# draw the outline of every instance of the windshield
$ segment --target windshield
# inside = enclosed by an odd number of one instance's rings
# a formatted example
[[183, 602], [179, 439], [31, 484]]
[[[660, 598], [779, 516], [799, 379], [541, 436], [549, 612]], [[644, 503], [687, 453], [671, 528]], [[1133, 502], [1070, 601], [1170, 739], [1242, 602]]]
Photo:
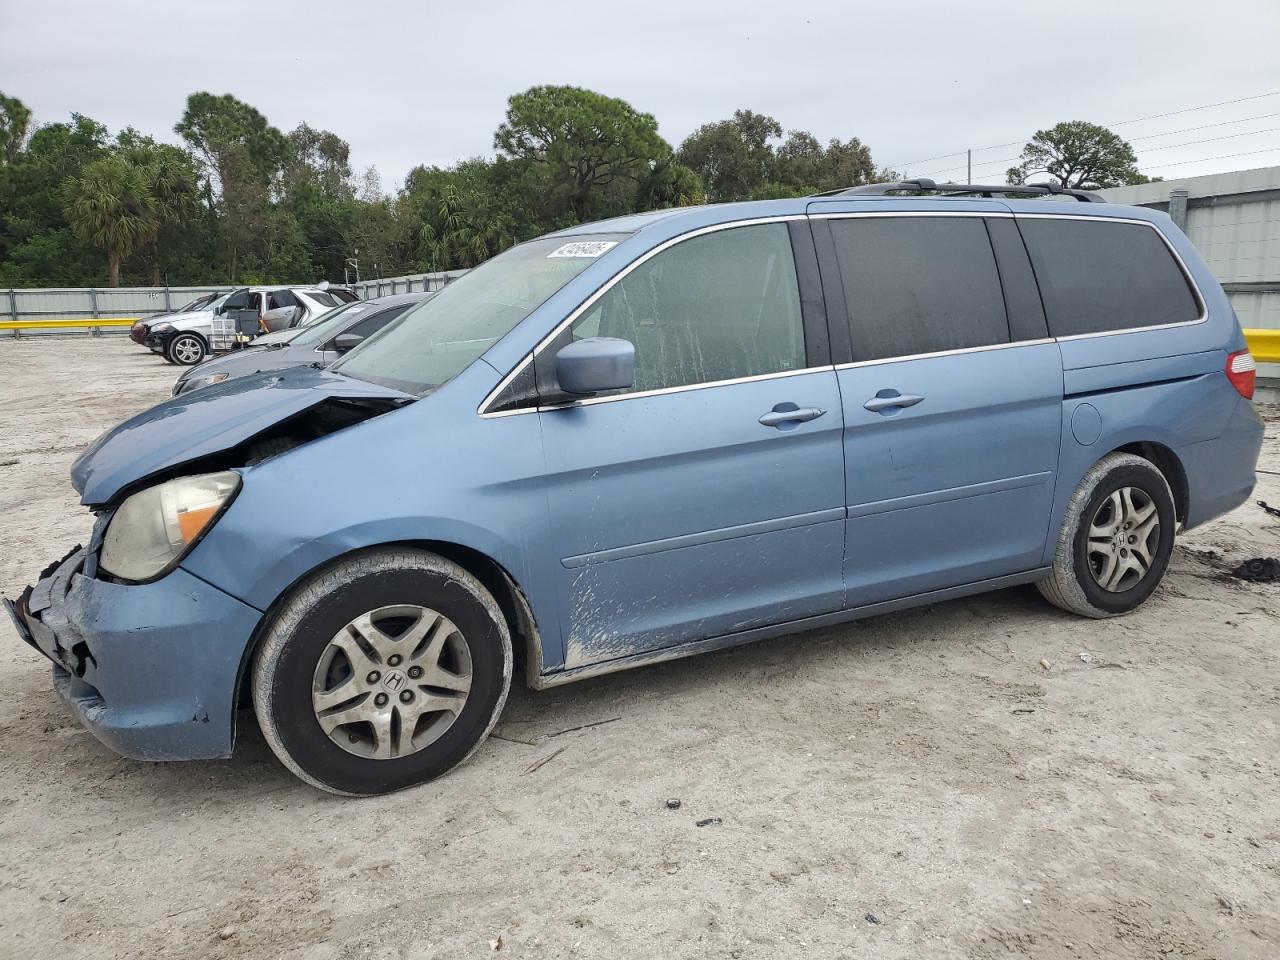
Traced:
[[219, 296], [217, 293], [211, 293], [202, 296], [179, 308], [176, 312], [180, 313], [201, 310]]
[[337, 331], [358, 314], [369, 308], [370, 304], [363, 302], [357, 302], [340, 306], [321, 315], [313, 322], [299, 329], [295, 336], [288, 338], [290, 345], [303, 345], [321, 341]]
[[627, 235], [603, 234], [586, 237], [548, 237], [516, 246], [461, 276], [428, 300], [410, 310], [384, 330], [339, 361], [332, 369], [345, 375], [419, 394], [445, 383], [468, 366], [560, 288]]

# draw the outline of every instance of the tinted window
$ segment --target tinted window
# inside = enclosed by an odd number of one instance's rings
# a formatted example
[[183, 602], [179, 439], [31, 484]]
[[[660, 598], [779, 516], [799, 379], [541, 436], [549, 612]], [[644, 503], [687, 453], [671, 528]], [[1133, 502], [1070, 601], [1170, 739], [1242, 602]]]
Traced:
[[298, 304], [297, 298], [291, 291], [285, 290], [272, 291], [269, 296], [269, 305], [268, 309], [275, 309], [283, 307], [292, 307]]
[[979, 217], [908, 217], [836, 219], [829, 221], [850, 317], [854, 361], [923, 354], [1009, 342], [1009, 328], [996, 263], [985, 224]]
[[1201, 312], [1182, 271], [1156, 230], [1141, 224], [1055, 218], [1018, 219], [1038, 281], [1051, 335], [1059, 337], [1197, 320]]
[[722, 230], [681, 242], [643, 263], [608, 290], [572, 327], [575, 340], [596, 335], [627, 339], [636, 347], [635, 391], [643, 391], [800, 369], [805, 366], [805, 352], [796, 272], [786, 224], [777, 223]]
[[341, 303], [346, 302], [352, 302], [355, 298], [353, 297], [349, 300], [340, 300], [328, 291], [314, 290], [309, 290], [304, 292], [308, 298], [321, 305], [331, 307], [337, 306]]
[[378, 332], [391, 321], [415, 304], [408, 303], [387, 308], [372, 316], [355, 323], [342, 333], [357, 335], [367, 338]]

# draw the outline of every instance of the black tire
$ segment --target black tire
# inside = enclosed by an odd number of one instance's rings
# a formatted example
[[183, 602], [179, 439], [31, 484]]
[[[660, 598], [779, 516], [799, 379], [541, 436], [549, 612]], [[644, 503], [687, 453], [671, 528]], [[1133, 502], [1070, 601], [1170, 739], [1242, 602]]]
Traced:
[[[453, 562], [423, 550], [388, 548], [359, 554], [338, 562], [297, 587], [274, 616], [254, 658], [251, 681], [254, 706], [266, 741], [286, 767], [306, 782], [328, 792], [356, 796], [375, 795], [399, 790], [435, 779], [466, 760], [486, 738], [502, 712], [510, 687], [513, 659], [509, 629], [496, 601], [477, 579]], [[336, 637], [355, 619], [368, 611], [408, 604], [430, 607], [458, 627], [451, 642], [465, 642], [471, 683], [464, 704], [438, 738], [417, 750], [383, 759], [357, 755], [326, 733], [312, 701], [318, 669]]]
[[[1056, 606], [1073, 613], [1097, 619], [1121, 615], [1136, 609], [1156, 590], [1167, 568], [1175, 540], [1176, 514], [1172, 495], [1166, 477], [1150, 461], [1130, 453], [1112, 453], [1102, 458], [1085, 474], [1068, 504], [1058, 539], [1051, 576], [1036, 584], [1043, 596]], [[1109, 530], [1114, 528], [1118, 549], [1133, 549], [1119, 518], [1112, 526], [1112, 512], [1107, 505], [1113, 494], [1127, 490], [1136, 491], [1145, 502], [1154, 505], [1158, 526], [1150, 532], [1145, 552], [1151, 559], [1144, 572], [1128, 574], [1111, 589], [1106, 589], [1100, 581], [1108, 578], [1098, 569], [1107, 565], [1091, 547], [1090, 531], [1096, 518], [1103, 517]], [[1095, 535], [1094, 546], [1100, 543]]]
[[171, 339], [165, 350], [165, 356], [168, 361], [175, 364], [185, 366], [193, 366], [205, 360], [208, 354], [208, 347], [203, 337], [195, 333], [185, 332], [178, 334]]

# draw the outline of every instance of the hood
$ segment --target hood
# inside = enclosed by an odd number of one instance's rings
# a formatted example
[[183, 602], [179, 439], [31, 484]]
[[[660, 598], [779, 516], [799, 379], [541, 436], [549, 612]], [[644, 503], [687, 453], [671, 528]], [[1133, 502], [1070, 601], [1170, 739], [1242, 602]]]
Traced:
[[[240, 378], [172, 398], [121, 423], [94, 441], [72, 465], [71, 480], [85, 506], [100, 506], [110, 503], [124, 490], [158, 474], [173, 473], [179, 467], [228, 453], [279, 425], [325, 405], [364, 409], [363, 414], [345, 418], [351, 424], [416, 399], [409, 394], [306, 366]], [[223, 462], [220, 469], [233, 465]]]
[[253, 339], [252, 343], [253, 347], [268, 346], [285, 343], [302, 332], [304, 326], [293, 327], [258, 336]]
[[[290, 348], [286, 343], [278, 342], [274, 345], [258, 346], [256, 339], [254, 345], [204, 362], [188, 369], [180, 376], [175, 386], [176, 390], [191, 382], [204, 379], [212, 375], [222, 373], [229, 379], [245, 377], [259, 373], [283, 370], [292, 367], [317, 363], [322, 357], [308, 347]], [[196, 389], [211, 389], [207, 386]]]
[[157, 325], [167, 323], [175, 325], [185, 321], [206, 321], [212, 318], [212, 310], [202, 310], [167, 314], [145, 318], [142, 322], [149, 329]]

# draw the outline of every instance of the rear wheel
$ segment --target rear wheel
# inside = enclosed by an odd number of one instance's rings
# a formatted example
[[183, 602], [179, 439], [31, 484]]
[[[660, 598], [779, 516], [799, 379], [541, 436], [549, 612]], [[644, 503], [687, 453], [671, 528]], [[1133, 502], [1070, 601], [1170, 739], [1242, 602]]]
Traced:
[[1058, 607], [1087, 617], [1103, 618], [1130, 612], [1150, 597], [1164, 575], [1173, 549], [1176, 517], [1172, 495], [1165, 477], [1150, 461], [1132, 454], [1114, 453], [1103, 458], [1085, 474], [1067, 506], [1050, 577], [1036, 585], [1044, 596]]
[[166, 356], [169, 361], [179, 365], [190, 366], [200, 363], [206, 358], [208, 350], [204, 339], [197, 334], [191, 333], [180, 333], [171, 340], [167, 349]]
[[387, 548], [343, 560], [295, 590], [274, 619], [254, 660], [253, 700], [264, 735], [274, 752], [291, 771], [321, 790], [352, 795], [370, 795], [394, 791], [436, 778], [465, 760], [487, 736], [505, 704], [512, 673], [512, 647], [505, 619], [491, 594], [462, 567], [426, 551]]

